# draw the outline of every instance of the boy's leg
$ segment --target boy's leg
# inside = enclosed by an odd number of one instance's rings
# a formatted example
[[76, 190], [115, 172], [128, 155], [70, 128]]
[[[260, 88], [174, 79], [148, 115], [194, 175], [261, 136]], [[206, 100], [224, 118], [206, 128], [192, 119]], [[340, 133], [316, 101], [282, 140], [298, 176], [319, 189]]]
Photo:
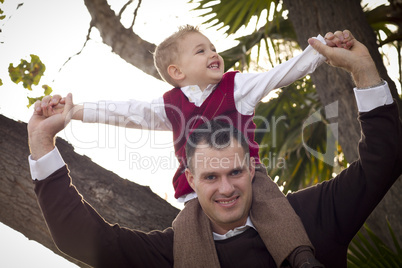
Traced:
[[[300, 219], [293, 209], [288, 201], [277, 185], [269, 177], [265, 168], [261, 165], [257, 165], [255, 176], [253, 182], [253, 201], [250, 214], [253, 223], [277, 265], [279, 267], [285, 259], [288, 259], [292, 267], [297, 267], [296, 263], [300, 263], [297, 252], [303, 252], [299, 256], [305, 258], [307, 256], [314, 259], [313, 251], [313, 247], [311, 243]], [[300, 249], [295, 251], [296, 247]]]
[[173, 249], [174, 261], [174, 267], [184, 268], [193, 267], [220, 267], [219, 261], [216, 250], [209, 219], [202, 210], [197, 198], [195, 198], [186, 203], [185, 207], [179, 214], [173, 222], [174, 236], [174, 245]]

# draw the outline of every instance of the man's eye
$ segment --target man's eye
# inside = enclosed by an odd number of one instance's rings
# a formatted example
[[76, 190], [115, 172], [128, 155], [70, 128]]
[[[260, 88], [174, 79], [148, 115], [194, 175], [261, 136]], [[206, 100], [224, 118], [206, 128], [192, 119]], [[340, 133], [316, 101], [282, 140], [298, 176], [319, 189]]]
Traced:
[[206, 180], [214, 180], [216, 177], [217, 176], [211, 175], [210, 175], [206, 177]]
[[240, 170], [234, 170], [232, 173], [233, 176], [239, 175], [243, 172]]

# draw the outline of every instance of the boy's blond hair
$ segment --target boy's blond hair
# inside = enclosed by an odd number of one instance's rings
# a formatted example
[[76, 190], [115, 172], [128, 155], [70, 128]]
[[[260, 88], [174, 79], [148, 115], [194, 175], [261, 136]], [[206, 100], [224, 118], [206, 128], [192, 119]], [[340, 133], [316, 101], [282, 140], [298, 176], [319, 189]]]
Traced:
[[178, 41], [185, 36], [190, 33], [200, 33], [199, 28], [195, 26], [187, 25], [179, 26], [179, 30], [167, 38], [161, 43], [157, 46], [155, 51], [153, 55], [154, 57], [154, 64], [162, 78], [168, 83], [176, 87], [178, 86], [176, 82], [169, 75], [167, 70], [168, 66], [178, 61], [179, 57], [179, 48]]

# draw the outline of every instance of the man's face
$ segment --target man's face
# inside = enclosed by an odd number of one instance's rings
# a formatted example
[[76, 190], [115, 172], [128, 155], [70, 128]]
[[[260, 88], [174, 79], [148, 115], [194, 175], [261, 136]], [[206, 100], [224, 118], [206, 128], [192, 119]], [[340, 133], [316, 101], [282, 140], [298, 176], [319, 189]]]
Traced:
[[238, 144], [236, 140], [232, 140], [231, 144], [227, 148], [220, 150], [209, 148], [205, 145], [195, 150], [194, 156], [191, 160], [193, 172], [186, 168], [186, 175], [190, 185], [197, 194], [201, 206], [204, 212], [212, 222], [212, 228], [214, 232], [221, 234], [245, 224], [250, 210], [252, 199], [252, 180], [255, 172], [253, 159], [249, 160], [248, 156], [246, 156], [242, 147]]
[[224, 71], [224, 63], [222, 58], [216, 51], [214, 46], [207, 37], [199, 33], [189, 33], [179, 41], [179, 60], [176, 65], [184, 75], [184, 80], [182, 80], [180, 86], [198, 85], [202, 91], [210, 84], [218, 84], [222, 78]]

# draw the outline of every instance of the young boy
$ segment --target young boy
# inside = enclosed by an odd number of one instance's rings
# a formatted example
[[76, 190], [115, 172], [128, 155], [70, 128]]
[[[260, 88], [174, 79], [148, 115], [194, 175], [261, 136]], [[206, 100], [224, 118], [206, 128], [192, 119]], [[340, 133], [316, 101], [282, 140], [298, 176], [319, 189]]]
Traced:
[[[300, 267], [307, 261], [314, 262], [313, 249], [301, 222], [275, 183], [269, 178], [265, 169], [259, 161], [258, 146], [254, 139], [254, 131], [256, 127], [253, 121], [254, 109], [258, 102], [273, 89], [283, 87], [312, 72], [326, 59], [309, 47], [300, 55], [276, 67], [269, 72], [257, 74], [244, 74], [236, 72], [224, 72], [224, 62], [209, 39], [199, 32], [198, 28], [187, 25], [169, 37], [158, 46], [154, 54], [155, 65], [163, 79], [174, 87], [160, 98], [149, 103], [132, 100], [123, 102], [110, 101], [95, 103], [86, 103], [82, 106], [76, 105], [73, 119], [82, 120], [86, 122], [99, 122], [127, 127], [141, 128], [145, 125], [152, 130], [173, 130], [175, 152], [180, 165], [173, 179], [175, 197], [187, 204], [173, 223], [175, 231], [174, 244], [175, 267], [200, 267], [199, 259], [187, 257], [198, 253], [204, 258], [204, 262], [211, 265], [219, 263], [212, 239], [196, 235], [201, 232], [196, 226], [210, 230], [209, 221], [202, 221], [196, 212], [199, 204], [193, 191], [185, 178], [186, 158], [184, 149], [189, 133], [198, 126], [208, 120], [219, 117], [243, 132], [248, 139], [250, 148], [250, 156], [256, 158], [256, 173], [253, 185], [253, 203], [250, 217], [251, 221], [244, 224], [257, 229], [268, 250], [279, 267], [286, 258], [292, 267]], [[58, 96], [43, 99], [41, 107], [45, 114], [54, 113], [52, 107], [64, 101]], [[215, 239], [221, 239], [223, 234], [214, 234]], [[317, 263], [307, 267], [322, 267]], [[117, 117], [124, 120], [116, 121]], [[348, 47], [347, 40], [343, 41]]]

